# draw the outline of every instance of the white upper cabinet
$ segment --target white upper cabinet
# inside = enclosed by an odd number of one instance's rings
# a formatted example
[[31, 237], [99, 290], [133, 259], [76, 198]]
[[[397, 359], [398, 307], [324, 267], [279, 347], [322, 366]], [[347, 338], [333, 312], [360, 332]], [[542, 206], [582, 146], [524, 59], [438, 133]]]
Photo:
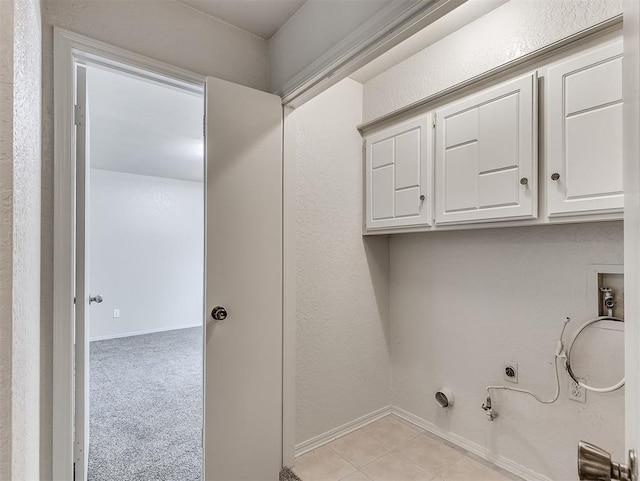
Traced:
[[431, 172], [432, 168], [431, 153], [431, 113], [386, 129], [366, 138], [366, 229], [370, 230], [414, 226], [428, 226], [431, 222]]
[[623, 207], [622, 142], [622, 67], [623, 45], [620, 39], [563, 60], [549, 67], [546, 77], [546, 177], [548, 208], [548, 216], [555, 216], [609, 212], [621, 212]]
[[458, 224], [479, 222], [537, 218], [537, 74], [531, 74], [483, 91], [436, 111], [435, 196], [435, 224]]

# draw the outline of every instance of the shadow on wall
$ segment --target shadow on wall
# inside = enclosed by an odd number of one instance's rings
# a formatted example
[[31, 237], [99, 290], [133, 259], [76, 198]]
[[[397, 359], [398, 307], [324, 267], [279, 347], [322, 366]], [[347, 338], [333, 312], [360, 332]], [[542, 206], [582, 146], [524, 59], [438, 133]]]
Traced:
[[381, 236], [362, 236], [363, 244], [377, 307], [383, 330], [388, 352], [390, 348], [390, 328], [389, 277], [390, 273], [389, 266], [389, 239], [387, 235]]

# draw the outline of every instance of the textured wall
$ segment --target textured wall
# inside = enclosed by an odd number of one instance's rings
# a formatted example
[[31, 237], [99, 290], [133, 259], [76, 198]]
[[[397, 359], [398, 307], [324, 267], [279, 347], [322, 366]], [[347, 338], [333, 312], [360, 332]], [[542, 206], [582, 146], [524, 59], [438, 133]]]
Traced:
[[[448, 431], [487, 448], [495, 455], [505, 457], [554, 480], [576, 480], [575, 457], [577, 442], [582, 438], [614, 452], [614, 458], [624, 459], [624, 390], [609, 394], [588, 393], [586, 405], [568, 400], [568, 375], [561, 371], [561, 397], [555, 405], [545, 406], [522, 394], [499, 392], [493, 398], [500, 417], [493, 423], [488, 422], [480, 407], [486, 395], [485, 387], [490, 384], [505, 384], [502, 374], [504, 360], [519, 362], [519, 388], [531, 389], [547, 400], [554, 394], [553, 356], [564, 317], [572, 317], [565, 340], [592, 314], [587, 311], [587, 264], [619, 264], [623, 262], [622, 223], [595, 224], [496, 229], [401, 235], [393, 236], [390, 245], [391, 283], [391, 354], [393, 369], [393, 403]], [[572, 359], [577, 373], [584, 373], [591, 384], [603, 386], [614, 384], [624, 371], [622, 332], [593, 328], [576, 345], [576, 357]], [[456, 402], [452, 410], [444, 412], [433, 400], [434, 392], [444, 384], [453, 390]]]
[[52, 403], [52, 371], [53, 247], [53, 75], [52, 26], [56, 25], [199, 73], [216, 76], [242, 84], [262, 89], [267, 88], [267, 45], [263, 40], [195, 10], [171, 0], [138, 1], [132, 0], [115, 1], [109, 0], [43, 0], [43, 151], [42, 174], [42, 303], [41, 356], [43, 371], [42, 380], [41, 479], [51, 479]]
[[6, 480], [11, 479], [11, 391], [12, 339], [13, 235], [13, 1], [0, 1], [0, 427], [0, 479]]
[[295, 111], [291, 117], [296, 137], [296, 317], [296, 444], [390, 404], [390, 370], [388, 352], [388, 294], [388, 241], [385, 237], [363, 238], [361, 234], [362, 218], [362, 141], [355, 127], [361, 121], [362, 101], [362, 86], [354, 81], [346, 79]]
[[364, 87], [364, 122], [371, 120], [442, 90], [546, 45], [622, 12], [622, 0], [512, 0], [507, 3], [367, 82]]
[[13, 264], [13, 402], [12, 420], [13, 440], [13, 480], [34, 480], [39, 478], [40, 400], [40, 286], [37, 281], [40, 277], [41, 165], [41, 16], [39, 0], [15, 1], [14, 20], [14, 201], [13, 236], [14, 243]]
[[37, 0], [1, 2], [0, 8], [0, 235], [2, 240], [0, 250], [0, 377], [0, 479], [34, 480], [39, 478], [39, 352], [40, 287], [38, 281], [40, 274], [40, 172], [41, 154], [40, 147], [41, 123], [41, 29], [40, 4]]
[[[104, 303], [92, 305], [90, 312], [90, 336], [92, 340], [167, 329], [178, 329], [202, 324], [204, 247], [204, 183], [92, 169], [90, 180], [90, 293], [104, 296]], [[113, 318], [114, 308], [120, 309], [121, 318]]]

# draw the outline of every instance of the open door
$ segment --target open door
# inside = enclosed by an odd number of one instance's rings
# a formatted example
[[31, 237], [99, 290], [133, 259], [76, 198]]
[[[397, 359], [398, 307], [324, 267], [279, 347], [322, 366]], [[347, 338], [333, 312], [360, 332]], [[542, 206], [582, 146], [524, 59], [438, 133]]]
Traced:
[[205, 400], [204, 479], [208, 481], [277, 481], [282, 462], [282, 137], [282, 108], [280, 97], [218, 79], [208, 78], [206, 84], [206, 266], [205, 310], [207, 325], [205, 339]]
[[88, 292], [88, 220], [86, 200], [88, 196], [88, 160], [87, 95], [86, 66], [76, 65], [76, 105], [74, 114], [76, 149], [76, 184], [75, 203], [76, 207], [75, 232], [76, 253], [75, 264], [75, 339], [74, 347], [75, 385], [75, 399], [74, 480], [85, 481], [87, 477], [89, 442], [89, 368], [88, 358], [89, 348], [88, 315], [89, 306], [92, 301]]

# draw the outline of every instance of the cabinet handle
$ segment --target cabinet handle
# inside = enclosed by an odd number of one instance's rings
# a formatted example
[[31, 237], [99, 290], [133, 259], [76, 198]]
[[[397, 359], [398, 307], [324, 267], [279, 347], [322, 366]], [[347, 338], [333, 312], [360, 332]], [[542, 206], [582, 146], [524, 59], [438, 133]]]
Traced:
[[560, 174], [558, 173], [553, 173], [551, 176], [551, 180], [556, 181], [560, 179]]
[[526, 186], [528, 183], [528, 178], [524, 177], [520, 179], [520, 184], [524, 186]]

